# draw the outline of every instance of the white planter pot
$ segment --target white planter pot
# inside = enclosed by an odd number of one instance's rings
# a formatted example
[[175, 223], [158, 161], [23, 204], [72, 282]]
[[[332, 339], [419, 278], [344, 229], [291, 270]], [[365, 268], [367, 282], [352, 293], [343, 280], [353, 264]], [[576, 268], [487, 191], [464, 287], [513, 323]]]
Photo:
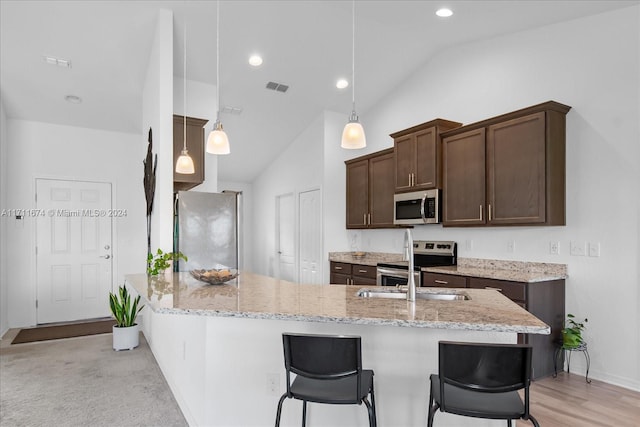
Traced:
[[126, 350], [131, 350], [139, 345], [139, 327], [136, 323], [135, 325], [128, 327], [118, 327], [114, 325], [112, 328], [113, 340], [113, 348], [115, 351]]

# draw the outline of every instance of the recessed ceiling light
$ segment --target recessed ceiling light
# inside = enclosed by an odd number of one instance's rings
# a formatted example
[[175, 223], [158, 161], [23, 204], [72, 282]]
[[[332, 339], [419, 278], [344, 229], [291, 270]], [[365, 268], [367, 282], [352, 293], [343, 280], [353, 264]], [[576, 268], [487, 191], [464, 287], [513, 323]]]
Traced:
[[345, 79], [339, 79], [336, 84], [336, 87], [339, 89], [343, 89], [348, 87], [349, 86], [349, 82]]
[[449, 17], [453, 15], [453, 11], [447, 8], [441, 8], [436, 11], [436, 15], [440, 17]]
[[257, 55], [251, 55], [249, 59], [249, 64], [255, 67], [256, 67], [260, 66], [263, 62], [263, 60], [261, 56]]
[[68, 102], [75, 104], [79, 104], [82, 103], [82, 99], [80, 97], [73, 95], [66, 95], [64, 99]]

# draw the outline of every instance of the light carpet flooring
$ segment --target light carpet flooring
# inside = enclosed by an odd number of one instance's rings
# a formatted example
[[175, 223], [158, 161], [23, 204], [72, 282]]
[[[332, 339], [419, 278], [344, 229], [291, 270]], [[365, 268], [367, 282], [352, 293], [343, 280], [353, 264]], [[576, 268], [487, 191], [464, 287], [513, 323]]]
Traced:
[[5, 427], [33, 427], [44, 426], [79, 427], [188, 426], [142, 334], [140, 338], [140, 346], [132, 351], [115, 352], [112, 348], [112, 334], [107, 334], [40, 342], [9, 345], [18, 330], [10, 330], [0, 342], [0, 426]]

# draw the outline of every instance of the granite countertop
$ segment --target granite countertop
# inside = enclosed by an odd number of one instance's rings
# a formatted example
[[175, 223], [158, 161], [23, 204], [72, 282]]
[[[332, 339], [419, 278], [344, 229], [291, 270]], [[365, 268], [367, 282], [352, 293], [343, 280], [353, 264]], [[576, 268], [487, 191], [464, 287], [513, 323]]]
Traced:
[[516, 261], [493, 260], [469, 258], [458, 258], [458, 266], [432, 267], [422, 267], [422, 271], [437, 273], [511, 281], [531, 283], [564, 279], [568, 278], [566, 264], [540, 263]]
[[[528, 262], [471, 258], [457, 258], [457, 266], [429, 267], [423, 267], [421, 271], [462, 276], [475, 277], [530, 283], [566, 279], [567, 275], [567, 266], [563, 264]], [[364, 257], [353, 256], [354, 252], [329, 252], [329, 261], [350, 263], [354, 264], [375, 265], [379, 263], [395, 263], [399, 265], [406, 265], [406, 261], [402, 262], [403, 254], [388, 253], [366, 252]]]
[[550, 327], [497, 291], [480, 289], [462, 289], [471, 299], [467, 301], [446, 301], [418, 300], [414, 303], [384, 298], [364, 298], [356, 296], [356, 292], [363, 287], [343, 285], [309, 285], [297, 284], [242, 271], [239, 277], [223, 285], [207, 285], [194, 279], [187, 273], [174, 273], [172, 281], [155, 278], [149, 280], [145, 274], [126, 275], [126, 282], [138, 292], [153, 311], [162, 313], [305, 321], [430, 328], [545, 334], [550, 334]]

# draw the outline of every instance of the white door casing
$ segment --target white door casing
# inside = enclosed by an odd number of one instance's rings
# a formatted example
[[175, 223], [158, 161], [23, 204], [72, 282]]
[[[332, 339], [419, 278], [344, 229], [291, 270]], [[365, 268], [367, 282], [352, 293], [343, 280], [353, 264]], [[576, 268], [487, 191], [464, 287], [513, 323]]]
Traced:
[[321, 194], [319, 188], [299, 193], [299, 239], [300, 257], [299, 270], [300, 283], [315, 284], [321, 284], [323, 279], [322, 264], [322, 219]]
[[36, 179], [36, 206], [41, 213], [36, 219], [36, 268], [37, 320], [38, 324], [105, 317], [110, 315], [108, 294], [112, 289], [112, 246], [111, 183], [106, 183], [43, 179]]
[[293, 192], [276, 196], [276, 219], [277, 225], [276, 240], [276, 246], [278, 270], [276, 277], [283, 280], [294, 282], [296, 281], [295, 272], [295, 209]]

